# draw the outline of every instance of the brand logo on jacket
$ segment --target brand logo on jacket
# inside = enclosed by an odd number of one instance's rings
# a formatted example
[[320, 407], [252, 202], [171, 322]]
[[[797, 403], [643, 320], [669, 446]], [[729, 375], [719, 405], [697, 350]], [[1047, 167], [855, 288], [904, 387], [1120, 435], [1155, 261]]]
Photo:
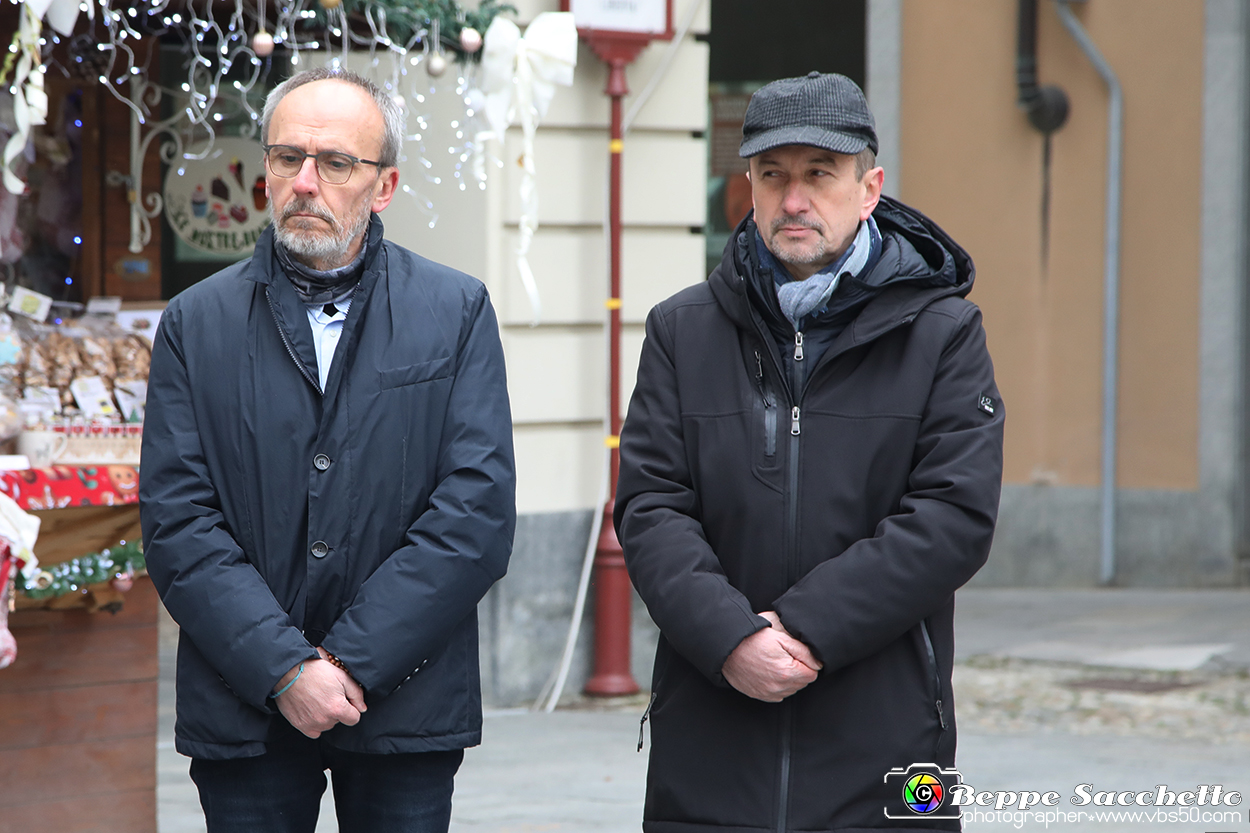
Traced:
[[894, 768], [885, 774], [884, 779], [889, 795], [884, 807], [885, 817], [891, 819], [907, 819], [919, 816], [938, 819], [960, 819], [960, 810], [950, 802], [951, 791], [962, 784], [961, 774], [955, 768], [944, 769], [934, 763], [914, 763], [906, 768]]
[[986, 394], [980, 394], [978, 401], [978, 409], [981, 410], [991, 416], [995, 414], [996, 409], [994, 399]]

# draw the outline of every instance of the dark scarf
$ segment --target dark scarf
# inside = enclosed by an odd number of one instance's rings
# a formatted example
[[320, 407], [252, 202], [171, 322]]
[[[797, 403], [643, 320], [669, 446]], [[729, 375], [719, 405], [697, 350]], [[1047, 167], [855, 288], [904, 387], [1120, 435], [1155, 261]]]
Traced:
[[352, 292], [363, 273], [369, 235], [367, 229], [360, 250], [354, 259], [346, 265], [327, 271], [316, 270], [300, 262], [274, 237], [274, 251], [283, 271], [302, 300], [308, 305], [320, 305], [341, 300]]

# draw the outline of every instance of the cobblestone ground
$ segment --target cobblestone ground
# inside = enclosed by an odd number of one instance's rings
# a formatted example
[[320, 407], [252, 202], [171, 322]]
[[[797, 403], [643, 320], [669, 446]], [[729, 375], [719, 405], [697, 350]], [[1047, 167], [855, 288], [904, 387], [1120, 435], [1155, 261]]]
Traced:
[[1201, 741], [1216, 744], [1250, 744], [1250, 673], [1245, 669], [1210, 668], [1192, 672], [1157, 672], [976, 656], [955, 666], [953, 677], [960, 730], [994, 734], [1051, 733], [1128, 736], [1144, 739]]

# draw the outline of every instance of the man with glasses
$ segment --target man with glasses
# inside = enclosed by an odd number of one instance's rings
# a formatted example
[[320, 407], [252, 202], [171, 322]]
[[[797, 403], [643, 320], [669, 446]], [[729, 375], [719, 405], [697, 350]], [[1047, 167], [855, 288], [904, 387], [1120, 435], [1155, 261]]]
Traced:
[[272, 226], [261, 235], [252, 258], [212, 276], [171, 301], [155, 337], [144, 439], [141, 508], [148, 569], [181, 631], [178, 651], [176, 748], [189, 757], [210, 831], [314, 831], [329, 769], [341, 831], [447, 831], [453, 778], [466, 748], [481, 741], [476, 604], [507, 567], [515, 521], [513, 451], [503, 358], [495, 315], [482, 283], [384, 240], [380, 213], [395, 195], [404, 122], [394, 100], [369, 81], [348, 71], [319, 69], [299, 73], [272, 91], [263, 110], [262, 135]]

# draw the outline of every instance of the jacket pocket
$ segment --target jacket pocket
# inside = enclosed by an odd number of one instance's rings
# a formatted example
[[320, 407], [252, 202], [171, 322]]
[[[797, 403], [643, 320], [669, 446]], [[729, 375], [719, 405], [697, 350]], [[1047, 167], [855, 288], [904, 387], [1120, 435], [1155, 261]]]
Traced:
[[441, 358], [415, 363], [404, 367], [378, 370], [380, 390], [386, 390], [446, 378], [452, 374], [453, 364], [453, 357], [446, 356]]
[[927, 668], [932, 688], [935, 713], [939, 729], [934, 749], [935, 761], [938, 749], [948, 727], [946, 717], [942, 681], [942, 676], [939, 669], [935, 651], [929, 630], [927, 620], [921, 620], [919, 624]]
[[775, 457], [776, 449], [777, 417], [777, 398], [770, 388], [763, 372], [761, 353], [757, 350], [754, 354], [756, 366], [756, 384], [761, 397], [756, 401], [755, 411], [757, 416], [756, 423], [758, 427], [762, 423], [764, 456], [771, 461]]

